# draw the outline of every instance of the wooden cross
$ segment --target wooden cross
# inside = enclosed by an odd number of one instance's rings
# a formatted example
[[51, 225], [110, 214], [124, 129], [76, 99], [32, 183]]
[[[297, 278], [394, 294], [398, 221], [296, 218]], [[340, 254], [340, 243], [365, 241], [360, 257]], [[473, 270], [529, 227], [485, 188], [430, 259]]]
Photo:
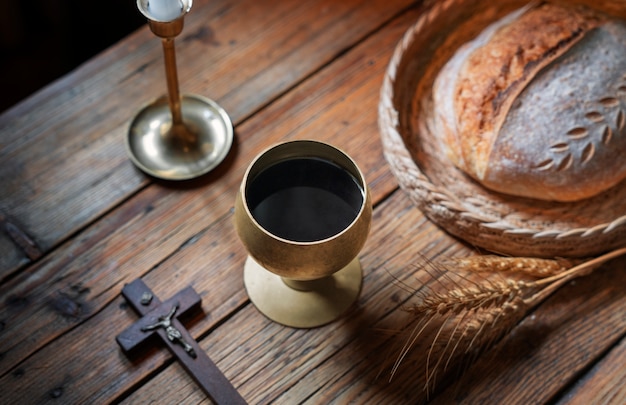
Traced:
[[247, 404], [232, 385], [190, 335], [177, 318], [193, 308], [197, 308], [201, 302], [201, 298], [191, 287], [187, 287], [162, 304], [142, 280], [138, 279], [124, 286], [122, 293], [134, 309], [143, 317], [117, 336], [116, 340], [125, 352], [129, 352], [147, 340], [151, 335], [156, 334], [161, 338], [187, 371], [216, 404]]

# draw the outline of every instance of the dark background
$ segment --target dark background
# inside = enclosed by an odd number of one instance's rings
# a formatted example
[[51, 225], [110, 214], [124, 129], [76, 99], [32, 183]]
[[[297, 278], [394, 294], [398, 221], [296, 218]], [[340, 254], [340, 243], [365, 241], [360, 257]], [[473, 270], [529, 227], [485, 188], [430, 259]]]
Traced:
[[136, 8], [136, 0], [0, 0], [0, 113], [47, 84], [68, 72], [146, 23], [145, 19]]

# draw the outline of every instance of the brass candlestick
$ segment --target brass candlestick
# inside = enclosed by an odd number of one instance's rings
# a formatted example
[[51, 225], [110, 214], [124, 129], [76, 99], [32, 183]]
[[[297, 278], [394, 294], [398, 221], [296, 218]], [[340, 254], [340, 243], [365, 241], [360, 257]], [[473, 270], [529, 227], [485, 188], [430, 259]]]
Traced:
[[250, 165], [244, 177], [235, 203], [235, 227], [249, 255], [244, 268], [244, 283], [250, 299], [261, 312], [272, 320], [291, 327], [306, 328], [321, 326], [337, 319], [356, 301], [360, 293], [362, 281], [362, 270], [357, 256], [368, 236], [372, 214], [371, 197], [363, 175], [350, 157], [330, 145], [314, 141], [294, 141], [277, 145], [260, 154]]
[[196, 95], [180, 95], [176, 63], [174, 40], [182, 31], [184, 24], [184, 17], [191, 10], [192, 0], [137, 0], [137, 8], [147, 19], [152, 32], [162, 39], [168, 93], [166, 97], [161, 97], [150, 103], [140, 110], [131, 123], [127, 139], [127, 147], [131, 161], [143, 171], [155, 177], [168, 180], [185, 180], [194, 178], [207, 173], [223, 161], [231, 147], [233, 139], [233, 129], [231, 120], [225, 110], [212, 100]]

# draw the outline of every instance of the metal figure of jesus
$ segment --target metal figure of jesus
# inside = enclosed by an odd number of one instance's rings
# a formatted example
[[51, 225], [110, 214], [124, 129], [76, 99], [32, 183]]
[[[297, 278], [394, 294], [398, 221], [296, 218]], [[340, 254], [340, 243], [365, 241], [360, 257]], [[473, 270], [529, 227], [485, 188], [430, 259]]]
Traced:
[[190, 344], [184, 340], [181, 332], [172, 325], [172, 319], [176, 312], [180, 304], [177, 302], [167, 315], [160, 316], [157, 323], [140, 328], [143, 332], [152, 331], [158, 328], [164, 328], [168, 339], [172, 342], [182, 345], [184, 349], [192, 358], [196, 358], [197, 356], [196, 352]]

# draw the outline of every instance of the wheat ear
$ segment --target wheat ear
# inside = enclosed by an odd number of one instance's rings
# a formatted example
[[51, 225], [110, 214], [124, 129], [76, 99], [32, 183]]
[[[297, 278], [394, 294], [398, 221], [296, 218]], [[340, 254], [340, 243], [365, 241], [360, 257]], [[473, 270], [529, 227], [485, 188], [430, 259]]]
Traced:
[[[493, 306], [498, 306], [518, 298], [534, 301], [539, 297], [553, 291], [568, 281], [574, 278], [589, 274], [603, 263], [619, 256], [626, 254], [626, 248], [622, 248], [579, 264], [571, 268], [561, 271], [549, 277], [531, 281], [517, 280], [509, 278], [501, 280], [491, 280], [485, 277], [481, 282], [471, 281], [471, 286], [462, 286], [439, 293], [424, 294], [421, 301], [405, 308], [409, 312], [419, 315], [430, 315], [434, 313], [442, 315], [452, 312], [457, 314], [463, 311], [472, 311]], [[477, 257], [477, 261], [484, 263], [481, 257]], [[465, 266], [470, 269], [476, 266]], [[456, 272], [448, 268], [448, 272]]]
[[563, 258], [549, 259], [526, 257], [503, 257], [495, 255], [482, 255], [463, 258], [450, 258], [442, 261], [442, 265], [456, 271], [479, 272], [506, 272], [523, 274], [537, 278], [543, 278], [559, 274], [577, 264], [581, 263], [581, 260], [567, 259]]
[[[567, 282], [577, 277], [589, 274], [602, 264], [626, 253], [626, 248], [621, 248], [569, 268], [564, 268], [565, 260], [555, 260], [520, 258], [527, 268], [533, 268], [532, 275], [543, 278], [537, 280], [525, 281], [508, 278], [495, 280], [484, 278], [477, 282], [461, 275], [462, 271], [475, 273], [484, 271], [485, 265], [497, 263], [494, 272], [502, 276], [502, 271], [520, 267], [510, 265], [517, 259], [498, 260], [491, 257], [486, 260], [481, 256], [476, 256], [476, 263], [471, 263], [472, 258], [463, 261], [463, 270], [439, 268], [431, 263], [426, 262], [456, 287], [439, 293], [414, 292], [421, 297], [420, 301], [403, 309], [421, 319], [412, 331], [393, 367], [391, 375], [396, 373], [400, 364], [428, 326], [438, 317], [444, 318], [428, 350], [426, 365], [425, 392], [429, 395], [430, 387], [435, 385], [437, 373], [443, 363], [443, 372], [445, 372], [456, 353], [460, 351], [462, 342], [467, 342], [464, 353], [474, 349], [479, 353], [486, 350], [494, 344], [525, 316], [527, 312]], [[435, 362], [430, 361], [435, 352], [435, 346], [443, 335], [444, 329], [450, 320], [456, 317], [457, 322]], [[539, 267], [547, 265], [551, 268], [547, 271], [538, 271]], [[461, 280], [453, 280], [449, 273], [459, 276]], [[433, 275], [433, 279], [444, 285], [446, 284]], [[465, 281], [468, 285], [461, 285], [460, 281]], [[422, 267], [425, 271], [430, 272], [427, 267]], [[521, 271], [526, 274], [532, 273]]]

